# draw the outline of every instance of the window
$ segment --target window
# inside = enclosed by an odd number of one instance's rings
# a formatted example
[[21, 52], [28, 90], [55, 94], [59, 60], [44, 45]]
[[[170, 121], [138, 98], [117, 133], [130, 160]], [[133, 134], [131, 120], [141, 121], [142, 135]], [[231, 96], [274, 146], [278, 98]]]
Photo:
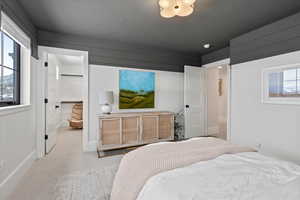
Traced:
[[0, 25], [0, 81], [0, 112], [8, 110], [15, 110], [9, 108], [9, 106], [16, 105], [26, 106], [30, 105], [31, 92], [30, 91], [30, 74], [31, 76], [30, 67], [31, 62], [30, 55], [31, 50], [30, 48], [31, 44], [31, 40], [15, 22], [1, 10]]
[[269, 74], [269, 96], [272, 97], [300, 97], [300, 67], [298, 68], [287, 69], [277, 72], [273, 72]]
[[264, 72], [264, 81], [263, 79], [264, 85], [264, 100], [273, 103], [295, 103], [300, 104], [300, 64], [298, 65], [293, 65], [274, 68], [268, 69]]
[[20, 45], [16, 42], [4, 32], [0, 32], [0, 89], [0, 107], [12, 105], [20, 105]]

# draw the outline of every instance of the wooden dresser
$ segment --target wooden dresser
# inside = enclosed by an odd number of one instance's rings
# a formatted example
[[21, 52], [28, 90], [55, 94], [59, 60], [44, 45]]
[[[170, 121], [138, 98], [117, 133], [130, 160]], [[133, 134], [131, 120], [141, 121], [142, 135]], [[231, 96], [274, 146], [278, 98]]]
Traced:
[[108, 115], [99, 115], [99, 135], [98, 150], [102, 151], [123, 148], [158, 142], [163, 141], [174, 140], [174, 114], [170, 112], [138, 112], [136, 113], [115, 113]]

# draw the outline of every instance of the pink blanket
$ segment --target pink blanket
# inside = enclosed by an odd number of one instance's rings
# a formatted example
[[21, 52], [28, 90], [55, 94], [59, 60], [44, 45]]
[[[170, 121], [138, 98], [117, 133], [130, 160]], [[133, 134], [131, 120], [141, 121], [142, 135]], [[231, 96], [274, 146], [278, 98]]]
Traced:
[[157, 174], [165, 171], [187, 166], [196, 163], [196, 162], [210, 160], [224, 154], [231, 154], [243, 152], [250, 152], [255, 150], [247, 147], [243, 147], [231, 144], [223, 140], [209, 137], [210, 138], [202, 138], [189, 140], [181, 142], [169, 142], [161, 144], [148, 145], [137, 149], [125, 155], [122, 160], [115, 178], [111, 195], [111, 200], [135, 200], [146, 182], [149, 178]]

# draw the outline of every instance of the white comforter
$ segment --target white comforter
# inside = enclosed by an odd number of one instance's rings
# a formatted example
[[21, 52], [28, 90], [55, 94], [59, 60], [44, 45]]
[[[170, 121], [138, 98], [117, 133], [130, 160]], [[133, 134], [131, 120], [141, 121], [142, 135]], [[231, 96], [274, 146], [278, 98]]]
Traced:
[[225, 154], [213, 160], [199, 162], [190, 166], [161, 173], [152, 177], [147, 181], [139, 195], [137, 200], [300, 200], [300, 166], [288, 162], [282, 161], [251, 152], [252, 153]]

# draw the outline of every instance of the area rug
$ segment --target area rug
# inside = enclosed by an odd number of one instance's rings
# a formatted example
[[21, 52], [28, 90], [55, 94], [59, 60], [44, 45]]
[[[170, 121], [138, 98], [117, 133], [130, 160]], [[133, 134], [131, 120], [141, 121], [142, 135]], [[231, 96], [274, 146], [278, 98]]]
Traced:
[[76, 172], [69, 175], [64, 176], [60, 178], [54, 188], [54, 196], [53, 200], [109, 200], [111, 190], [113, 182], [114, 177], [118, 168], [118, 164], [114, 166], [104, 167], [105, 168], [95, 170], [93, 169], [81, 172]]
[[127, 147], [129, 148], [125, 148], [113, 150], [101, 151], [97, 151], [98, 155], [98, 158], [101, 158], [114, 156], [119, 155], [123, 155], [138, 148], [139, 147]]

